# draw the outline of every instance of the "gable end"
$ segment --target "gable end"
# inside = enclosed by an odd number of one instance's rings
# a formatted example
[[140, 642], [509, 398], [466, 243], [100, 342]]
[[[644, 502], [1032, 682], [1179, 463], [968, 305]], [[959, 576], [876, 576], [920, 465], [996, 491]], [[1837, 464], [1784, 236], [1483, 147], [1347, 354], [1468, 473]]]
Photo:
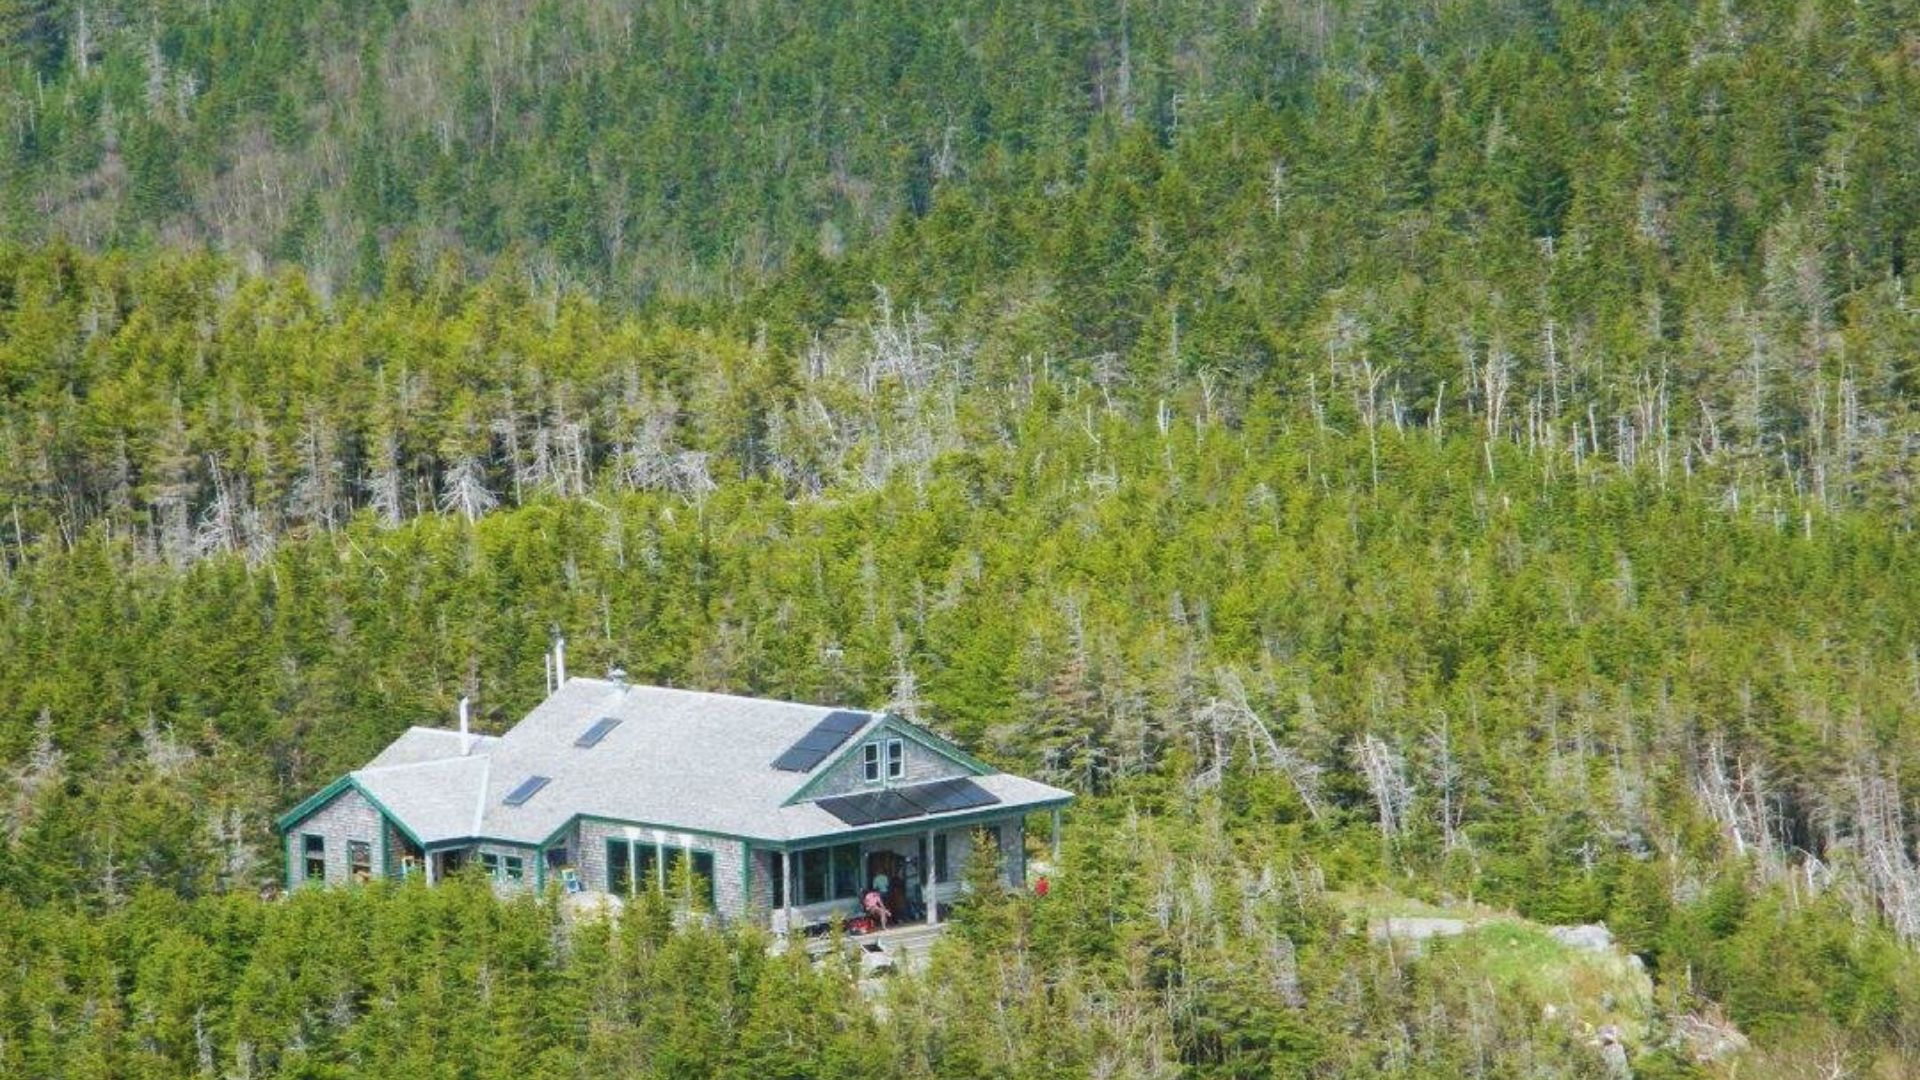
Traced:
[[[896, 786], [929, 780], [992, 774], [995, 770], [936, 735], [889, 713], [839, 752], [781, 804], [789, 806], [825, 796], [865, 790], [884, 784]], [[894, 738], [908, 745], [905, 775], [876, 782], [865, 781], [863, 756], [866, 747], [877, 742], [883, 745]]]

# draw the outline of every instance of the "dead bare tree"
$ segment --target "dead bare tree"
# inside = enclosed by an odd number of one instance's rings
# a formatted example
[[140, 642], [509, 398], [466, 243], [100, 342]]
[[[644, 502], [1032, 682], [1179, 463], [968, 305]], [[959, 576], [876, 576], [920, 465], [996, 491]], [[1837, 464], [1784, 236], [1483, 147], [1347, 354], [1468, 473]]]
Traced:
[[1402, 834], [1406, 815], [1411, 808], [1416, 791], [1408, 777], [1404, 757], [1391, 746], [1371, 733], [1366, 733], [1352, 746], [1351, 753], [1355, 766], [1362, 774], [1376, 805], [1383, 842], [1391, 846]]
[[390, 431], [380, 439], [376, 453], [376, 464], [373, 472], [365, 482], [369, 505], [380, 522], [390, 527], [399, 525], [404, 515], [402, 483], [398, 460], [399, 455], [397, 438]]
[[447, 470], [439, 506], [443, 512], [460, 514], [471, 525], [498, 505], [498, 497], [487, 487], [484, 467], [477, 457], [462, 454]]
[[196, 556], [227, 553], [239, 549], [242, 542], [241, 523], [241, 509], [232, 485], [226, 476], [217, 456], [211, 455], [207, 458], [208, 470], [215, 495], [202, 512], [194, 536], [193, 551]]
[[1908, 845], [1905, 822], [1897, 785], [1869, 762], [1855, 776], [1857, 845], [1865, 882], [1877, 906], [1898, 936], [1910, 942], [1920, 940], [1920, 874]]
[[1321, 768], [1304, 755], [1280, 742], [1252, 705], [1238, 674], [1223, 668], [1214, 675], [1219, 693], [1199, 706], [1193, 715], [1198, 728], [1209, 736], [1213, 748], [1212, 759], [1199, 778], [1202, 784], [1218, 783], [1231, 755], [1230, 747], [1237, 742], [1244, 742], [1252, 767], [1271, 769], [1285, 776], [1313, 818], [1321, 821], [1323, 812], [1319, 796]]
[[10, 841], [17, 841], [38, 812], [42, 794], [60, 784], [65, 774], [66, 755], [54, 741], [51, 711], [43, 706], [34, 725], [34, 742], [25, 762], [12, 774], [10, 797], [0, 824]]
[[1783, 872], [1786, 867], [1786, 845], [1779, 837], [1768, 802], [1766, 771], [1760, 763], [1742, 755], [1733, 760], [1730, 770], [1728, 756], [1720, 739], [1716, 735], [1695, 767], [1695, 787], [1698, 797], [1732, 844], [1737, 857], [1757, 856], [1763, 873]]
[[1449, 718], [1443, 710], [1437, 725], [1428, 735], [1427, 743], [1430, 755], [1429, 776], [1438, 793], [1444, 851], [1450, 851], [1469, 846], [1461, 827], [1463, 821], [1464, 799], [1460, 787], [1462, 772], [1452, 744]]

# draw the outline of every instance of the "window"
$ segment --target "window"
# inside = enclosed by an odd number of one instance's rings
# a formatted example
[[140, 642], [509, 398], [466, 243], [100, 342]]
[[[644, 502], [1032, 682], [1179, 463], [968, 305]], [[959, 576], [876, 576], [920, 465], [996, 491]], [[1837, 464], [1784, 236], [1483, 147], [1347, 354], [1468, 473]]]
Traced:
[[905, 771], [904, 742], [899, 739], [890, 739], [886, 745], [886, 775], [891, 780], [903, 778]]
[[[797, 862], [798, 887], [796, 901], [800, 904], [813, 904], [831, 901], [857, 898], [861, 890], [861, 849], [858, 843], [798, 851], [793, 857]], [[775, 906], [784, 906], [784, 886], [776, 881]]]
[[831, 899], [832, 876], [829, 849], [816, 849], [799, 853], [798, 899], [801, 904], [820, 902]]
[[372, 877], [372, 858], [371, 845], [368, 841], [350, 840], [348, 844], [348, 867], [350, 880], [365, 882]]
[[714, 857], [711, 852], [678, 848], [669, 848], [666, 853], [665, 872], [669, 890], [677, 896], [682, 887], [681, 876], [686, 856], [691, 853], [691, 881], [686, 883], [691, 889], [690, 898], [700, 898], [705, 909], [713, 909], [715, 902], [714, 869]]
[[875, 742], [869, 742], [863, 747], [864, 769], [864, 777], [867, 782], [877, 782], [880, 778], [880, 745]]
[[606, 888], [608, 892], [629, 895], [634, 891], [631, 873], [631, 845], [628, 841], [610, 838], [607, 842], [607, 875]]
[[303, 838], [304, 872], [304, 881], [324, 881], [326, 877], [325, 838], [321, 835], [305, 834]]
[[652, 841], [630, 840], [623, 838], [608, 838], [607, 843], [607, 891], [631, 897], [641, 890], [659, 888], [657, 851]]
[[[516, 882], [524, 880], [525, 874], [524, 857], [515, 855], [502, 855], [491, 852], [482, 852], [479, 857], [481, 865], [486, 875], [492, 880]], [[610, 869], [613, 854], [610, 846]]]
[[831, 849], [833, 855], [835, 899], [855, 898], [860, 894], [862, 886], [860, 862], [860, 846], [856, 843], [837, 846]]

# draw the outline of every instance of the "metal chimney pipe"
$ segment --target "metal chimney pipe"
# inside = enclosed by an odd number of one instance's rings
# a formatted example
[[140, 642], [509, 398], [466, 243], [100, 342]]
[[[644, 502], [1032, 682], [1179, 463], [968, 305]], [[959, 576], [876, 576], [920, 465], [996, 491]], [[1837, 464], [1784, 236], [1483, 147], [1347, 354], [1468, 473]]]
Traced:
[[563, 688], [566, 681], [565, 655], [566, 643], [563, 635], [556, 638], [554, 655], [555, 659], [555, 690]]
[[458, 712], [459, 720], [459, 731], [461, 739], [461, 756], [469, 755], [472, 742], [472, 738], [470, 730], [470, 699], [466, 696], [462, 696], [459, 700]]

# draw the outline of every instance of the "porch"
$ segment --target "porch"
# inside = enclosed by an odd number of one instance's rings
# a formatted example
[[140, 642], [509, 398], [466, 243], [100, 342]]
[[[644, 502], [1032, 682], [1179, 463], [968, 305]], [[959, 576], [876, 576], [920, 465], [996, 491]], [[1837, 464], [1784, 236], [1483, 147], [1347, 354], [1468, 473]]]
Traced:
[[[945, 925], [935, 926], [921, 922], [843, 939], [843, 947], [859, 960], [862, 974], [869, 976], [901, 971], [911, 972], [923, 969], [934, 945], [945, 932]], [[810, 960], [816, 962], [832, 953], [833, 941], [831, 937], [806, 938], [803, 945]]]
[[[972, 821], [821, 838], [820, 842], [750, 849], [748, 861], [752, 871], [751, 906], [765, 913], [768, 926], [779, 936], [824, 937], [836, 921], [863, 935], [922, 927], [936, 930], [966, 889], [965, 878], [978, 833], [990, 836], [998, 850], [1001, 883], [1010, 888], [1023, 888], [1026, 875], [1025, 814], [1017, 812], [983, 816]], [[883, 926], [869, 919], [861, 900], [869, 892], [877, 892], [887, 916]], [[1057, 852], [1059, 814], [1055, 813], [1051, 842]]]

